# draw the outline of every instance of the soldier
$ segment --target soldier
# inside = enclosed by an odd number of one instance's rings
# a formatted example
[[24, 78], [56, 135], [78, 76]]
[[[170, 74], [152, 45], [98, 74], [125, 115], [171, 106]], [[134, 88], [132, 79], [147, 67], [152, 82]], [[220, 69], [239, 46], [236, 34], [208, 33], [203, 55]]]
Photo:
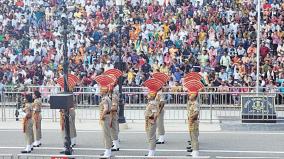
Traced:
[[33, 125], [32, 114], [33, 110], [32, 105], [33, 100], [32, 95], [26, 95], [24, 101], [25, 102], [24, 106], [23, 111], [25, 114], [24, 118], [23, 119], [23, 131], [25, 135], [26, 145], [26, 146], [25, 150], [21, 151], [21, 153], [31, 153], [31, 152], [33, 149]]
[[[74, 107], [69, 108], [69, 131], [71, 143], [70, 143], [71, 148], [75, 146], [76, 144], [76, 138], [77, 136], [75, 122], [75, 118], [76, 114], [75, 109], [76, 102], [74, 99], [73, 104], [74, 102]], [[65, 154], [67, 150], [67, 144], [65, 139], [66, 137], [65, 120], [65, 110], [63, 109], [61, 110], [60, 111], [60, 125], [62, 133], [62, 137], [64, 142], [64, 146], [65, 150], [60, 152], [61, 154]], [[79, 80], [78, 77], [72, 74], [68, 74], [68, 79], [67, 84], [69, 92], [73, 92], [74, 87], [75, 87]], [[62, 89], [64, 89], [64, 75], [57, 80]]]
[[106, 150], [105, 150], [104, 154], [101, 155], [104, 157], [110, 157], [111, 155], [112, 142], [111, 137], [111, 118], [110, 114], [111, 110], [111, 101], [108, 95], [109, 87], [109, 85], [113, 83], [115, 81], [110, 76], [104, 75], [100, 75], [95, 77], [95, 81], [97, 82], [100, 87], [101, 101], [99, 104], [100, 114], [100, 124], [103, 130], [103, 135], [105, 147]]
[[157, 94], [156, 99], [158, 103], [158, 110], [157, 125], [158, 133], [159, 137], [156, 143], [157, 144], [164, 144], [165, 142], [165, 136], [164, 138], [165, 134], [164, 121], [164, 114], [165, 98], [163, 94], [162, 93], [162, 89], [158, 92], [158, 96]]
[[70, 118], [69, 121], [70, 119], [69, 125], [70, 123], [70, 131], [71, 145], [73, 148], [76, 144], [76, 139], [77, 135], [76, 131], [75, 118], [76, 116], [75, 107], [69, 109]]
[[[75, 116], [76, 114], [75, 109], [74, 107], [69, 109], [69, 121], [70, 133], [71, 145], [73, 148], [76, 144], [76, 138], [77, 136], [75, 122]], [[64, 110], [60, 110], [60, 125], [62, 133], [63, 141], [65, 140], [64, 118], [65, 117]], [[63, 154], [66, 152], [64, 151], [60, 152]]]
[[[187, 81], [194, 80], [201, 81], [197, 83], [196, 84], [195, 86], [199, 86], [197, 87], [201, 89], [204, 87], [203, 84], [202, 80], [203, 80], [201, 75], [197, 72], [191, 72], [187, 73], [184, 77], [183, 81], [185, 81], [182, 83], [186, 83]], [[186, 147], [187, 148], [187, 152], [192, 152], [191, 141], [189, 139], [188, 143], [189, 145], [190, 146]], [[194, 84], [196, 81], [193, 81]]]
[[118, 103], [119, 101], [118, 92], [113, 90], [114, 89], [112, 85], [110, 88], [111, 99], [112, 103], [111, 110], [111, 136], [113, 144], [112, 152], [113, 151], [119, 151], [120, 146], [119, 143], [118, 135], [119, 131], [118, 114]]
[[39, 91], [35, 91], [33, 97], [34, 97], [33, 108], [33, 128], [34, 138], [35, 140], [33, 144], [34, 147], [38, 147], [41, 146], [42, 143], [41, 142], [42, 135], [41, 130], [41, 122], [42, 118], [41, 113], [41, 109], [42, 105], [41, 100], [41, 95]]
[[144, 86], [145, 86], [149, 89], [148, 98], [148, 103], [146, 107], [145, 116], [145, 128], [147, 136], [147, 141], [149, 145], [149, 151], [147, 155], [145, 156], [153, 156], [155, 155], [156, 145], [156, 132], [157, 124], [158, 108], [158, 104], [156, 100], [155, 100], [157, 92], [162, 86], [163, 84], [160, 80], [154, 79], [153, 78], [144, 82]]
[[[158, 103], [158, 114], [157, 123], [158, 133], [159, 137], [156, 143], [157, 144], [164, 144], [165, 142], [164, 136], [165, 136], [164, 120], [164, 116], [165, 110], [164, 112], [165, 100], [165, 96], [166, 95], [162, 94], [164, 88], [161, 88], [158, 93], [156, 97], [156, 99]], [[152, 75], [154, 78], [160, 80], [165, 85], [169, 79], [168, 75], [167, 75], [163, 73], [157, 72]]]
[[120, 70], [116, 69], [110, 69], [106, 71], [105, 70], [104, 74], [109, 76], [112, 77], [115, 82], [113, 83], [109, 86], [109, 90], [110, 98], [112, 102], [111, 113], [111, 136], [113, 144], [112, 152], [113, 151], [119, 151], [119, 147], [120, 148], [118, 135], [119, 131], [118, 114], [119, 106], [118, 108], [119, 100], [119, 92], [118, 92], [115, 90], [114, 90], [117, 83], [118, 78], [122, 76], [123, 74]]
[[202, 89], [204, 87], [202, 83], [200, 81], [194, 80], [188, 80], [190, 81], [186, 81], [186, 82], [184, 85], [187, 89], [189, 93], [189, 100], [187, 106], [188, 118], [189, 122], [188, 124], [190, 137], [191, 139], [192, 151], [191, 156], [194, 157], [198, 157], [199, 155], [199, 144], [198, 140], [199, 132], [199, 122], [198, 118], [199, 114], [197, 99], [197, 95], [198, 91]]

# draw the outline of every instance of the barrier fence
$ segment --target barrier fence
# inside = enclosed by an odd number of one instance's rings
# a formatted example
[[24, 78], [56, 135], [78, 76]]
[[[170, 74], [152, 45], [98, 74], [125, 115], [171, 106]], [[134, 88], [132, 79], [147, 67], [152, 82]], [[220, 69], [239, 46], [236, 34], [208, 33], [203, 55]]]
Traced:
[[[56, 93], [62, 91], [63, 91], [59, 85], [55, 86], [41, 86], [29, 85], [21, 86], [13, 85], [15, 86], [5, 85], [4, 88], [5, 91], [25, 91], [32, 92], [36, 90], [39, 90], [45, 92], [49, 92]], [[256, 92], [256, 88], [254, 87], [210, 87], [208, 86], [204, 88], [204, 92], [214, 92], [218, 91], [222, 89], [223, 91], [226, 90], [229, 92], [233, 91], [252, 92]], [[122, 89], [123, 92], [146, 92], [148, 88], [139, 86], [140, 87], [136, 87], [130, 86], [132, 87], [127, 86], [123, 86]], [[84, 87], [75, 87], [73, 91], [76, 92], [95, 92], [97, 88], [97, 87], [86, 86]], [[276, 92], [278, 91], [280, 87], [259, 87], [259, 92]], [[168, 86], [163, 88], [168, 91], [176, 90], [176, 88], [181, 91], [184, 89], [180, 86], [176, 86], [172, 87]]]
[[[241, 97], [249, 95], [254, 95], [257, 93], [251, 92], [200, 92], [198, 96], [198, 100], [200, 112], [200, 120], [208, 120], [212, 121], [217, 120], [241, 120]], [[74, 98], [77, 104], [76, 117], [79, 120], [98, 120], [99, 116], [98, 106], [100, 99], [99, 94], [91, 91], [87, 91], [83, 92], [74, 92]], [[188, 101], [188, 97], [187, 92], [163, 92], [166, 100], [165, 110], [166, 108], [165, 116], [165, 120], [187, 120], [186, 105]], [[125, 116], [127, 120], [144, 120], [144, 110], [147, 103], [146, 92], [123, 92], [123, 101], [125, 105]], [[23, 107], [21, 103], [24, 92], [10, 91], [6, 91], [1, 93], [1, 120], [4, 121], [16, 118], [16, 110]], [[43, 104], [42, 115], [44, 119], [48, 119], [53, 121], [57, 121], [59, 117], [59, 113], [58, 110], [53, 110], [49, 109], [49, 96], [59, 93], [58, 87], [47, 87], [41, 90]], [[282, 120], [284, 116], [284, 94], [280, 92], [270, 93], [265, 93], [263, 92], [258, 95], [263, 98], [269, 96], [273, 96], [273, 102], [277, 116], [277, 120]], [[40, 88], [38, 87], [30, 87], [26, 93], [33, 93], [33, 90]]]

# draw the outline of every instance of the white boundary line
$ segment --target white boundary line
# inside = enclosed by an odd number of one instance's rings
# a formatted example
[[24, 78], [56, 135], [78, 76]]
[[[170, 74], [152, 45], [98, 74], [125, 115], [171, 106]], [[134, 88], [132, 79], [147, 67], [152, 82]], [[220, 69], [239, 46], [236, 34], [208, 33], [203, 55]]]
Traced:
[[[284, 135], [284, 131], [276, 131], [272, 132], [264, 131], [200, 131], [200, 134], [238, 134], [255, 135]], [[142, 131], [123, 131], [119, 133], [122, 134], [146, 134], [146, 132]], [[99, 130], [78, 130], [77, 133], [100, 133], [103, 131]], [[0, 132], [20, 132], [23, 130], [19, 129], [0, 129]], [[178, 131], [180, 132], [172, 131], [168, 131], [165, 133], [170, 134], [188, 134], [188, 131]], [[58, 132], [61, 130], [53, 129], [50, 129], [46, 130], [41, 131], [43, 132]]]
[[[284, 154], [284, 151], [253, 151], [255, 150], [250, 151], [234, 150], [200, 150], [200, 152], [218, 153], [250, 153], [267, 154]], [[91, 151], [102, 151], [106, 149], [102, 148], [73, 148], [74, 150]], [[158, 149], [155, 151], [162, 152], [186, 152], [186, 150], [172, 149]], [[61, 150], [64, 148], [60, 147], [38, 147], [40, 148], [35, 148], [35, 150]], [[146, 149], [119, 149], [122, 151], [149, 151]], [[0, 149], [22, 149], [25, 147], [0, 147]]]
[[[49, 155], [39, 154], [19, 154], [16, 156], [25, 157], [69, 157], [73, 158], [78, 157], [95, 158], [102, 158], [102, 156], [96, 155], [59, 155], [53, 154]], [[149, 158], [154, 159], [152, 158], [163, 159], [168, 159], [175, 158], [184, 159], [193, 158], [189, 156], [150, 156], [152, 157], [144, 156], [135, 156], [119, 155], [113, 155], [109, 158], [139, 158], [139, 159], [144, 158]], [[211, 157], [209, 156], [200, 156], [197, 158], [204, 158], [208, 159]]]
[[230, 157], [216, 156], [216, 159], [280, 159], [280, 157]]

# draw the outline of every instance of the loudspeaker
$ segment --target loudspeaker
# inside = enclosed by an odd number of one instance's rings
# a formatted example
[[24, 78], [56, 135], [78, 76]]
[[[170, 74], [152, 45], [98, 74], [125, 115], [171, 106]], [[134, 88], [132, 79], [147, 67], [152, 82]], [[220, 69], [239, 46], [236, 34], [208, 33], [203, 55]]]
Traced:
[[74, 107], [73, 96], [73, 94], [58, 94], [54, 95], [51, 95], [50, 98], [50, 109], [68, 109]]

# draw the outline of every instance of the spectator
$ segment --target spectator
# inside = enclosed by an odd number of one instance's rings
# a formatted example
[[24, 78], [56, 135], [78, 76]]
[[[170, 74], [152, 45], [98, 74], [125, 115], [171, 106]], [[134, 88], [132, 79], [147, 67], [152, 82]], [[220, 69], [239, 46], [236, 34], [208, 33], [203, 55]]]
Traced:
[[[256, 43], [257, 23], [256, 1], [247, 1], [243, 3], [239, 1], [195, 1], [191, 2], [183, 1], [165, 1], [161, 0], [151, 1], [144, 1], [132, 0], [123, 7], [124, 16], [120, 24], [119, 9], [112, 0], [76, 1], [66, 0], [64, 8], [62, 1], [52, 1], [38, 0], [38, 2], [18, 0], [13, 1], [4, 0], [0, 1], [0, 65], [0, 77], [3, 85], [22, 83], [41, 85], [47, 82], [48, 78], [52, 81], [63, 74], [63, 53], [64, 49], [62, 32], [61, 15], [66, 16], [69, 24], [68, 28], [69, 32], [67, 41], [70, 73], [77, 75], [81, 80], [98, 75], [104, 70], [118, 66], [119, 56], [122, 52], [122, 59], [125, 63], [125, 72], [129, 78], [125, 84], [129, 85], [133, 83], [139, 85], [146, 79], [150, 77], [150, 73], [159, 71], [166, 73], [174, 78], [173, 81], [180, 81], [187, 72], [192, 70], [200, 72], [205, 79], [206, 84], [212, 84], [216, 78], [229, 82], [232, 76], [232, 87], [236, 80], [244, 86], [251, 86], [259, 75], [256, 74], [256, 54], [257, 50]], [[282, 1], [266, 1], [262, 6], [261, 25], [261, 38], [260, 57], [261, 75], [274, 83], [283, 78], [283, 69], [284, 49], [282, 20]], [[86, 81], [84, 85], [95, 85]], [[270, 84], [264, 82], [263, 87]], [[211, 78], [212, 73], [215, 77]]]

